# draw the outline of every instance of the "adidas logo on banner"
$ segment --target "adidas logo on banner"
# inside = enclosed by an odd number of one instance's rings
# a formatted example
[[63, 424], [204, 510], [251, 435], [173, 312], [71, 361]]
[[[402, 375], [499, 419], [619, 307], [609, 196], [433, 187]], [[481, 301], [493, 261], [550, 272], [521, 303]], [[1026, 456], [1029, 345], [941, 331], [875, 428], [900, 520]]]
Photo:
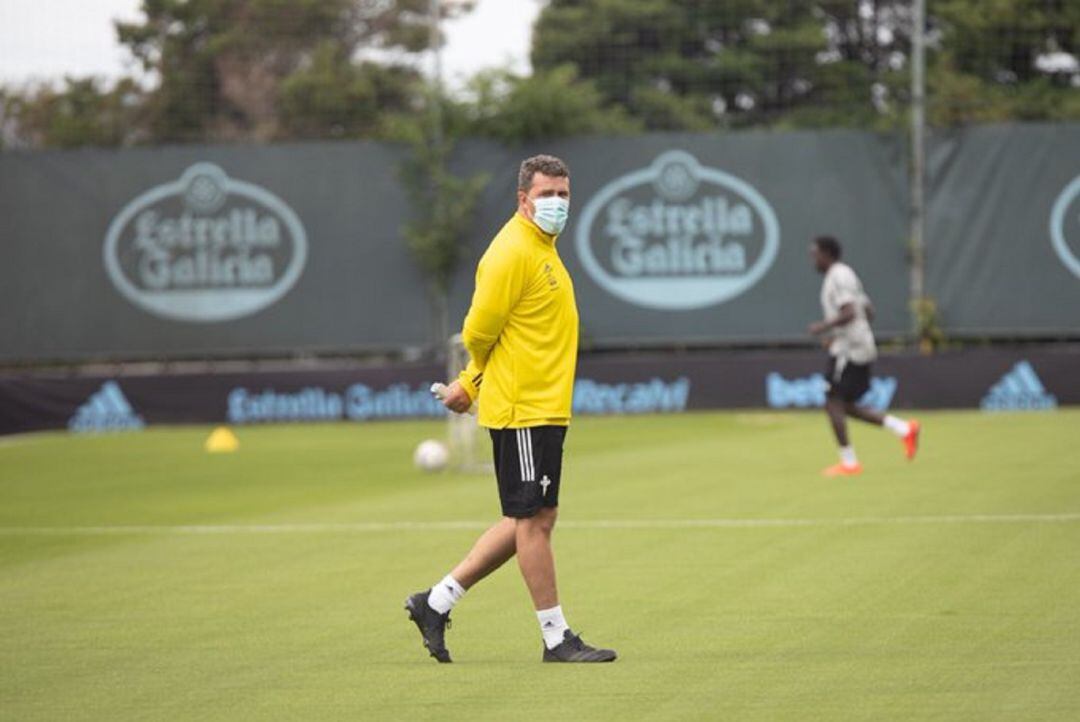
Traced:
[[1018, 363], [991, 388], [980, 404], [982, 409], [988, 411], [1013, 410], [1036, 410], [1056, 408], [1057, 404], [1056, 397], [1048, 393], [1031, 364], [1026, 360]]
[[146, 423], [134, 410], [115, 381], [108, 381], [81, 406], [77, 410], [68, 423], [69, 430], [77, 432], [92, 432], [142, 429]]

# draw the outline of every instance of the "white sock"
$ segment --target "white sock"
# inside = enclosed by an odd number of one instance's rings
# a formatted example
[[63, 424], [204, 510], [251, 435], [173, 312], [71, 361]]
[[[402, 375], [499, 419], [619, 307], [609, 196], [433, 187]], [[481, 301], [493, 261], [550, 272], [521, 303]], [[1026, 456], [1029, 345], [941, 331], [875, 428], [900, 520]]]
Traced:
[[466, 591], [449, 573], [438, 583], [432, 587], [428, 599], [428, 604], [440, 614], [447, 614], [464, 595]]
[[842, 464], [849, 467], [854, 466], [858, 463], [855, 451], [852, 446], [846, 446], [844, 447], [840, 447], [839, 451]]
[[545, 645], [548, 649], [552, 649], [564, 641], [564, 633], [568, 628], [560, 605], [548, 609], [536, 611]]
[[883, 422], [883, 426], [899, 437], [906, 437], [910, 431], [910, 426], [907, 422], [897, 417], [890, 415], [885, 415]]

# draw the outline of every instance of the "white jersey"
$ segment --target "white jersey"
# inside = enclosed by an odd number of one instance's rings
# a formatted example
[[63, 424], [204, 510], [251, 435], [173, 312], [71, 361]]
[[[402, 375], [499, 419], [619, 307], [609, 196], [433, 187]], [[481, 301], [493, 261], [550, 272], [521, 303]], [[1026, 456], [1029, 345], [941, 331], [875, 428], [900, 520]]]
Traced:
[[829, 353], [833, 356], [858, 364], [866, 364], [872, 362], [877, 356], [876, 344], [867, 317], [866, 310], [871, 301], [864, 291], [860, 281], [851, 267], [841, 262], [836, 262], [831, 265], [824, 278], [820, 298], [825, 320], [831, 321], [840, 315], [840, 309], [847, 304], [852, 304], [855, 311], [855, 318], [847, 324], [832, 329]]

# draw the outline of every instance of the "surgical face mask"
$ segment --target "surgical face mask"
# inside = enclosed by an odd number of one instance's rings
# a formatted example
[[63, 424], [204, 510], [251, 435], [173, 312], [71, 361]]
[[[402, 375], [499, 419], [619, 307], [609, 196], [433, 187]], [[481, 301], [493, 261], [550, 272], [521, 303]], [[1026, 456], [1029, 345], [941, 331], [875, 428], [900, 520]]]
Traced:
[[556, 196], [539, 197], [533, 201], [534, 207], [533, 219], [537, 226], [550, 235], [557, 235], [561, 233], [566, 224], [568, 219], [569, 203], [567, 199]]

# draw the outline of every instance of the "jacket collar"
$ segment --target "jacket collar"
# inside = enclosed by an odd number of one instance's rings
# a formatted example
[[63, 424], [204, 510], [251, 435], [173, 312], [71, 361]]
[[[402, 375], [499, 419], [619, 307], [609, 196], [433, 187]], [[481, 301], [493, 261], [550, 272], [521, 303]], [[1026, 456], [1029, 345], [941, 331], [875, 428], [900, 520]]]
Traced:
[[523, 216], [520, 212], [515, 212], [512, 221], [516, 223], [524, 232], [548, 246], [555, 246], [558, 236], [548, 234], [541, 229], [532, 221]]

